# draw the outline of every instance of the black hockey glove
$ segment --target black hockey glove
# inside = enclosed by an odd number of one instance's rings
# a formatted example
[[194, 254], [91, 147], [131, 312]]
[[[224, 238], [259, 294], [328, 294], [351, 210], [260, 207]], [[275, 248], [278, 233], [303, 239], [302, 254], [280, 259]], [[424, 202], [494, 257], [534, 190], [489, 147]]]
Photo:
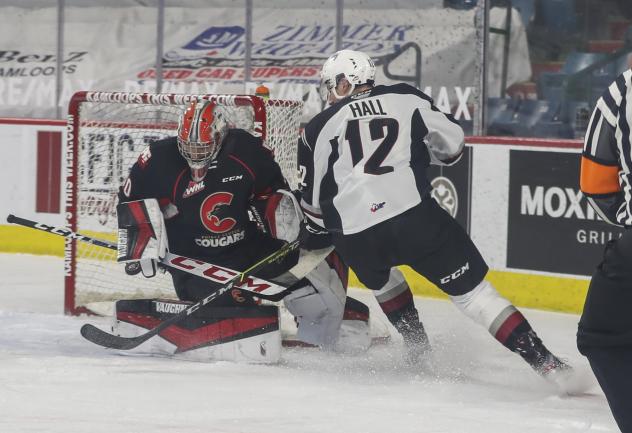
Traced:
[[307, 220], [302, 220], [299, 235], [300, 248], [307, 250], [318, 250], [332, 246], [331, 234], [325, 229], [315, 224], [311, 223]]

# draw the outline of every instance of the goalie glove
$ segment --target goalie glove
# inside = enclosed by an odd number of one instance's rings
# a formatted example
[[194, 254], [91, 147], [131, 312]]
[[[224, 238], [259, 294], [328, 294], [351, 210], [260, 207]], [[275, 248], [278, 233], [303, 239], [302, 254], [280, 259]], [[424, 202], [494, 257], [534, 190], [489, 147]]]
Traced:
[[153, 199], [147, 199], [122, 203], [117, 206], [118, 224], [118, 248], [117, 261], [126, 263], [126, 273], [133, 275], [138, 273], [138, 267], [146, 278], [155, 277], [158, 262], [165, 257], [168, 247], [167, 234], [162, 213], [157, 200]]
[[299, 237], [300, 248], [311, 251], [326, 248], [332, 245], [331, 235], [327, 230], [310, 221], [307, 217], [301, 223]]

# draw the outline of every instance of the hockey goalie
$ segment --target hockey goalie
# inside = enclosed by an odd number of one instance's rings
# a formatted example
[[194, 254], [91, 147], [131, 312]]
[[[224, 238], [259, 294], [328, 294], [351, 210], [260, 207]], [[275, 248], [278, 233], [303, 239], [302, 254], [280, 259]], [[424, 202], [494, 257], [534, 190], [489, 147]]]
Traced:
[[[119, 240], [118, 260], [125, 263], [125, 270], [129, 275], [141, 274], [149, 279], [156, 274], [160, 261], [168, 251], [197, 260], [240, 271], [248, 268], [298, 236], [302, 214], [269, 149], [257, 138], [243, 130], [230, 128], [221, 107], [209, 101], [194, 101], [181, 116], [176, 136], [153, 142], [142, 152], [120, 189], [118, 206]], [[152, 353], [170, 354], [177, 353], [197, 359], [245, 361], [266, 363], [279, 361], [281, 346], [278, 306], [264, 305], [248, 291], [235, 288], [176, 324], [169, 327], [143, 345], [142, 350]], [[346, 297], [347, 268], [333, 251], [306, 275], [298, 277], [286, 272], [311, 253], [296, 250], [265, 267], [255, 275], [287, 287], [284, 303], [299, 325], [296, 338], [300, 343], [332, 349], [339, 344], [340, 331], [345, 313], [354, 336], [353, 343], [347, 337], [344, 342], [360, 348], [369, 346], [368, 306]], [[188, 272], [169, 268], [177, 300], [142, 299], [117, 301], [113, 331], [119, 335], [134, 336], [154, 327], [218, 289], [219, 285]]]

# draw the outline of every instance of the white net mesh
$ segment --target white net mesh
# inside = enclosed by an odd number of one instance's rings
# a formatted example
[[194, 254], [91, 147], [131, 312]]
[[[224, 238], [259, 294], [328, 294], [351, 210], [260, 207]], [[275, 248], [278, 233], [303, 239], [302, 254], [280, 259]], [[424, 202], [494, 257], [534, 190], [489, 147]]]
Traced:
[[[186, 107], [188, 99], [180, 98], [181, 104], [176, 104], [173, 98], [154, 98], [161, 103], [81, 102], [77, 114], [79, 127], [78, 142], [73, 151], [78, 152], [77, 176], [78, 180], [75, 213], [77, 223], [76, 230], [81, 233], [116, 242], [116, 208], [118, 187], [126, 180], [128, 171], [144, 148], [153, 140], [175, 135], [179, 116]], [[146, 297], [176, 297], [168, 274], [160, 274], [151, 280], [138, 276], [131, 277], [124, 274], [123, 265], [115, 262], [115, 251], [78, 242], [74, 259], [76, 264], [74, 284], [66, 294], [73, 299], [66, 299], [67, 309], [74, 310], [94, 302]], [[252, 97], [220, 97], [220, 106], [226, 113], [232, 127], [242, 128], [255, 133], [265, 115], [265, 144], [273, 149], [275, 157], [291, 186], [295, 188], [297, 182], [296, 159], [296, 147], [302, 106], [301, 102], [272, 100], [265, 102], [265, 112], [259, 111], [251, 105]], [[116, 98], [101, 98], [110, 101]]]

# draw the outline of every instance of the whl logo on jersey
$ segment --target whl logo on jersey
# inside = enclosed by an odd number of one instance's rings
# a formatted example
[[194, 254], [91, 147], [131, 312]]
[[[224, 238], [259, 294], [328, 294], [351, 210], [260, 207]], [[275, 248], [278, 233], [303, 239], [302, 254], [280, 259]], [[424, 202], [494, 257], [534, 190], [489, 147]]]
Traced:
[[192, 196], [197, 193], [205, 189], [205, 186], [204, 181], [198, 182], [189, 181], [189, 184], [185, 190], [182, 196], [183, 198], [187, 198]]
[[370, 210], [373, 214], [374, 213], [381, 209], [385, 207], [386, 202], [381, 202], [379, 203], [373, 203], [370, 208]]

